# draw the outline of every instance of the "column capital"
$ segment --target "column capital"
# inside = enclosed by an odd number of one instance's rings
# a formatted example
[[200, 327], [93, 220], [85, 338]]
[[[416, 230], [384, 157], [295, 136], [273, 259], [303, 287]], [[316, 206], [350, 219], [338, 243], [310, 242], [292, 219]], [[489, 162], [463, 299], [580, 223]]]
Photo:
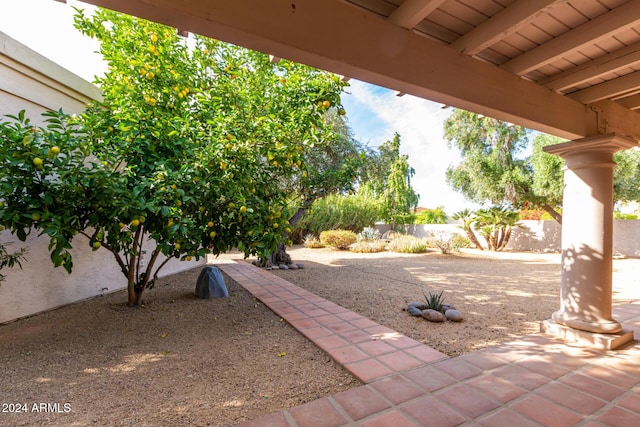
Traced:
[[548, 153], [557, 155], [563, 158], [576, 154], [589, 152], [610, 153], [614, 153], [618, 151], [631, 148], [638, 145], [636, 141], [630, 138], [614, 133], [607, 133], [609, 134], [598, 135], [543, 147], [543, 151]]

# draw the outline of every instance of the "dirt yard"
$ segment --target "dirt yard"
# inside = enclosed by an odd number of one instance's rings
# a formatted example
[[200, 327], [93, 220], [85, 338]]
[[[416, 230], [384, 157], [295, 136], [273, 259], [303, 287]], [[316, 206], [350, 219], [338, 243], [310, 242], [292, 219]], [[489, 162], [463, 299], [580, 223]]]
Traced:
[[[123, 291], [0, 326], [0, 426], [75, 426], [98, 425], [125, 426], [227, 426], [358, 386], [359, 382], [234, 282], [226, 282], [232, 297], [220, 300], [201, 300], [192, 295], [200, 268], [162, 279], [147, 295], [148, 304], [142, 309], [127, 308]], [[409, 255], [392, 253], [358, 254], [321, 249], [294, 248], [289, 251], [294, 261], [305, 263], [305, 269], [273, 272], [306, 289], [453, 356], [537, 332], [539, 321], [549, 317], [558, 307], [560, 258], [558, 254], [482, 253], [471, 251], [449, 257], [437, 254]], [[445, 302], [454, 305], [466, 316], [462, 323], [433, 324], [411, 316], [403, 310], [408, 302], [423, 300], [426, 292], [444, 292]], [[614, 305], [640, 300], [640, 259], [614, 260]], [[237, 254], [226, 254], [225, 258], [242, 258]]]

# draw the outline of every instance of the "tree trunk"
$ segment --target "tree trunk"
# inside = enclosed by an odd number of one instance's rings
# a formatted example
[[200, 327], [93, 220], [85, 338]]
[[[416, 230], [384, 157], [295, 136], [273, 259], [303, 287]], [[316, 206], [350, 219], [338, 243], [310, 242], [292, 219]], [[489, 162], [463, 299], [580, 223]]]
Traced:
[[556, 211], [550, 206], [546, 204], [542, 205], [543, 210], [551, 215], [553, 219], [559, 223], [561, 226], [562, 224], [562, 215], [560, 214]]
[[482, 246], [477, 237], [473, 231], [470, 227], [468, 227], [464, 229], [470, 241], [474, 244], [476, 248], [480, 250], [484, 250], [483, 246]]

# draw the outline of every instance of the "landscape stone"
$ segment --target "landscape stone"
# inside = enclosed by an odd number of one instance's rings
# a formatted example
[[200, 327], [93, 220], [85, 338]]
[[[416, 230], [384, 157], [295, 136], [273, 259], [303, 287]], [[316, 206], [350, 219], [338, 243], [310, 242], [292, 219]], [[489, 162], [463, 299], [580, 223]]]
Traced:
[[456, 310], [456, 309], [453, 305], [447, 304], [442, 304], [440, 310], [443, 314], [447, 312], [446, 311], [451, 309]]
[[429, 321], [434, 322], [444, 322], [445, 318], [445, 317], [441, 312], [431, 309], [425, 309], [427, 310], [423, 310], [421, 314], [423, 318], [424, 318]]
[[279, 267], [279, 269], [286, 270], [290, 268], [285, 264], [281, 264], [277, 267]]
[[295, 264], [291, 264], [287, 267], [290, 267], [288, 268], [294, 270], [298, 269], [298, 266]]
[[414, 316], [422, 316], [422, 310], [418, 308], [415, 306], [409, 305], [407, 311], [408, 309], [409, 314], [413, 315]]
[[427, 306], [425, 303], [421, 302], [412, 302], [408, 304], [409, 307], [413, 307], [420, 310], [423, 310], [427, 308]]
[[460, 322], [463, 320], [463, 316], [461, 312], [457, 310], [453, 309], [450, 309], [445, 312], [445, 316], [447, 320], [453, 321], [456, 322]]
[[209, 266], [202, 270], [198, 277], [195, 290], [195, 294], [200, 298], [207, 299], [229, 297], [228, 291], [221, 272], [217, 267]]
[[303, 269], [304, 268], [304, 264], [300, 263], [295, 264], [297, 265], [299, 269]]

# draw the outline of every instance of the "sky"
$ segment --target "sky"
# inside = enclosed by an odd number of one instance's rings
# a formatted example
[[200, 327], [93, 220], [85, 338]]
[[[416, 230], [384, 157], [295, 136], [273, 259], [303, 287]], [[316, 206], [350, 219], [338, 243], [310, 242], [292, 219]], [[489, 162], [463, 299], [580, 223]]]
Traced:
[[[355, 139], [371, 147], [376, 147], [388, 140], [397, 132], [401, 138], [400, 153], [409, 155], [409, 163], [416, 171], [411, 184], [420, 196], [419, 206], [427, 208], [443, 207], [449, 215], [466, 207], [472, 208], [476, 207], [450, 188], [446, 183], [445, 174], [447, 167], [459, 161], [458, 152], [449, 149], [443, 137], [443, 122], [452, 111], [439, 104], [409, 95], [396, 96], [397, 92], [352, 79], [342, 100]], [[97, 51], [98, 43], [80, 34], [73, 26], [73, 10], [71, 6], [89, 9], [94, 7], [74, 0], [67, 0], [67, 5], [51, 0], [0, 0], [0, 31], [17, 40], [85, 79], [92, 81], [95, 74], [101, 73], [106, 67]]]

